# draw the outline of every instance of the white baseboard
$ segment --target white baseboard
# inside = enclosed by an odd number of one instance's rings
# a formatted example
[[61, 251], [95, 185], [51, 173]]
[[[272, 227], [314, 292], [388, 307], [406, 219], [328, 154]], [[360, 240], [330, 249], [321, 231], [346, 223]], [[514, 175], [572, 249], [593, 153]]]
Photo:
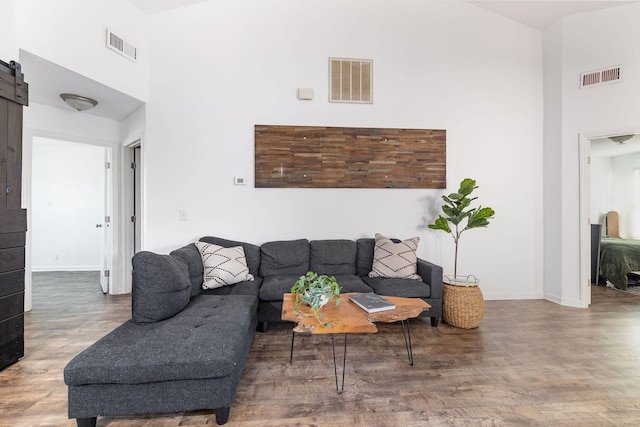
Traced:
[[34, 272], [45, 272], [66, 271], [100, 271], [100, 266], [61, 266], [55, 265], [57, 266], [32, 266], [31, 271]]

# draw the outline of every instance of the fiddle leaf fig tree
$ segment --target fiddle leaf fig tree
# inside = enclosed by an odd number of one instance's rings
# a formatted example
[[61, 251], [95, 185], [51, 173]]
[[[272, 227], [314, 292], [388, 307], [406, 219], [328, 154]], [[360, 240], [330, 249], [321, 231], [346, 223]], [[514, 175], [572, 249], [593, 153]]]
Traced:
[[445, 203], [442, 207], [444, 215], [439, 215], [433, 224], [428, 225], [429, 228], [435, 230], [441, 230], [452, 235], [455, 245], [454, 270], [454, 278], [457, 277], [457, 265], [459, 240], [463, 232], [474, 228], [487, 227], [495, 212], [492, 208], [479, 206], [471, 209], [470, 205], [478, 197], [470, 197], [473, 191], [478, 188], [476, 181], [470, 178], [465, 178], [461, 182], [457, 192], [441, 196]]

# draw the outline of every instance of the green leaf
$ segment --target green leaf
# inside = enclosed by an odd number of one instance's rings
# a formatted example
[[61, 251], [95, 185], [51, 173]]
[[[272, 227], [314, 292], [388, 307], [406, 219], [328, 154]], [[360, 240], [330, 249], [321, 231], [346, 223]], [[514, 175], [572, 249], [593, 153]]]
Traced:
[[444, 200], [447, 205], [454, 206], [455, 203], [454, 202], [452, 199], [445, 195], [442, 195], [442, 199]]
[[459, 210], [446, 205], [443, 205], [442, 207], [442, 211], [449, 217], [457, 217], [460, 212]]
[[459, 188], [458, 193], [464, 196], [465, 197], [472, 193], [474, 189], [478, 188], [476, 185], [476, 181], [470, 178], [465, 178], [461, 183]]
[[441, 216], [440, 216], [436, 219], [434, 224], [430, 224], [427, 226], [431, 229], [438, 230], [446, 231], [444, 232], [450, 233], [451, 231], [450, 227], [449, 227], [447, 219]]
[[468, 207], [471, 203], [473, 199], [470, 199], [466, 198], [459, 201], [457, 208], [461, 211]]
[[488, 219], [491, 219], [495, 213], [493, 209], [489, 207], [484, 208], [480, 207], [468, 218], [467, 228], [471, 228], [486, 227], [489, 223]]

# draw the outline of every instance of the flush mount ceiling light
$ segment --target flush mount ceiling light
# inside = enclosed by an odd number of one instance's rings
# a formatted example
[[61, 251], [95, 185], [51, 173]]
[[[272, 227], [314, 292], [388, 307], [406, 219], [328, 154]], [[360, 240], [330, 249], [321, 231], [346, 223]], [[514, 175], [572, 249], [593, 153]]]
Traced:
[[95, 107], [98, 103], [97, 101], [91, 98], [81, 96], [74, 94], [64, 93], [59, 95], [67, 104], [76, 110], [81, 111], [85, 111]]
[[634, 136], [635, 135], [631, 134], [629, 135], [622, 135], [609, 137], [609, 139], [617, 143], [622, 144], [623, 144]]

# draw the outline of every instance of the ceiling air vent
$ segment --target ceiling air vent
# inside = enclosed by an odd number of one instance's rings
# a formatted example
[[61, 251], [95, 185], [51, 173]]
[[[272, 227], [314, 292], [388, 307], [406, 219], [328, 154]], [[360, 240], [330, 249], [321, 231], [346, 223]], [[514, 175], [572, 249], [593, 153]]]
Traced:
[[352, 103], [372, 103], [372, 60], [360, 59], [329, 58], [329, 102]]
[[106, 42], [107, 47], [134, 62], [137, 62], [137, 48], [131, 44], [107, 29]]
[[621, 80], [622, 70], [622, 66], [617, 66], [609, 68], [583, 73], [580, 76], [580, 87], [590, 87], [610, 83], [617, 82]]

